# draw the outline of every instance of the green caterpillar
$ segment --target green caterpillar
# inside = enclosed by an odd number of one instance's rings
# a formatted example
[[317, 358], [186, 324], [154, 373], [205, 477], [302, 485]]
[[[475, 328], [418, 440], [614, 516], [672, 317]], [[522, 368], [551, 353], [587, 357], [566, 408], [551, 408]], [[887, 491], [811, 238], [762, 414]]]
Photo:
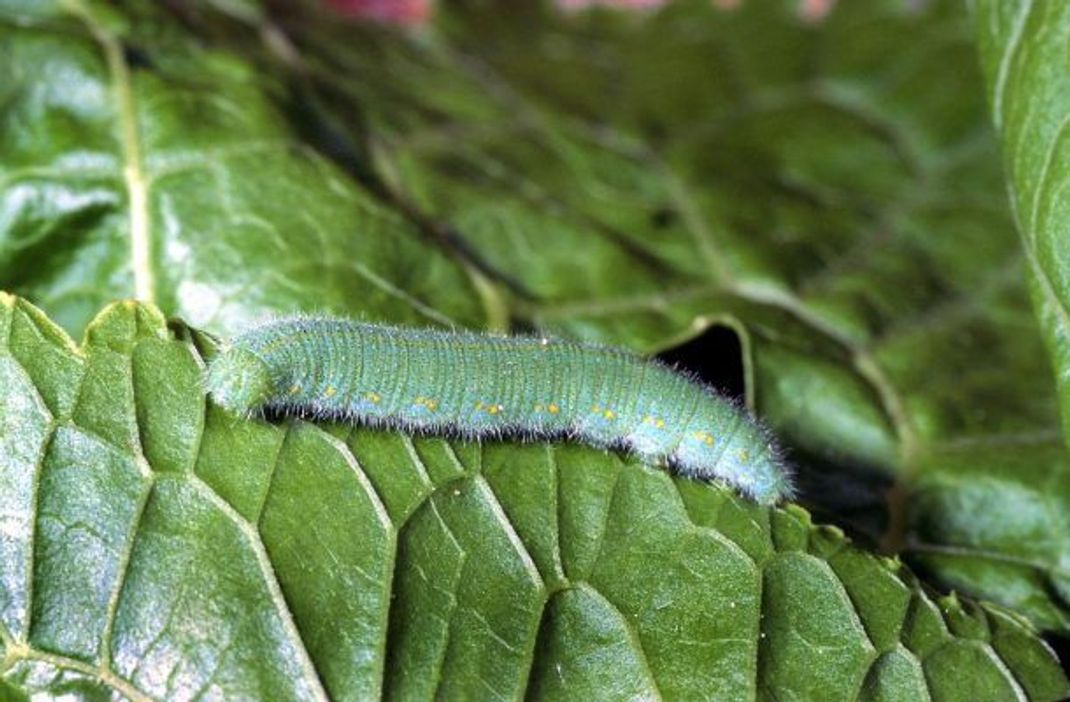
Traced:
[[243, 415], [262, 409], [278, 414], [342, 420], [419, 432], [454, 434], [479, 439], [510, 435], [532, 438], [564, 437], [603, 448], [624, 448], [648, 462], [666, 464], [692, 478], [723, 481], [759, 503], [770, 504], [793, 495], [789, 473], [768, 433], [747, 414], [711, 390], [655, 362], [649, 362], [623, 350], [534, 337], [501, 337], [472, 333], [390, 327], [339, 319], [302, 317], [275, 321], [255, 328], [231, 340], [209, 366], [206, 388], [216, 404]]

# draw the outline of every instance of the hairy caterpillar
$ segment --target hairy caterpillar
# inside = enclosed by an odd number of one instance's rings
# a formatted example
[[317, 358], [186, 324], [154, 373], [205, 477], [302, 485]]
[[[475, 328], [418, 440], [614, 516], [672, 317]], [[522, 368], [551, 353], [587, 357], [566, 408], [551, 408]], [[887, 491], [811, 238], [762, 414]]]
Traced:
[[331, 318], [290, 318], [261, 325], [231, 340], [209, 366], [206, 389], [217, 404], [240, 414], [263, 408], [276, 413], [334, 419], [434, 433], [455, 433], [471, 439], [511, 435], [539, 438], [566, 437], [602, 448], [625, 448], [646, 461], [669, 465], [688, 477], [723, 481], [759, 503], [772, 504], [792, 494], [791, 480], [774, 443], [760, 425], [715, 392], [657, 363], [646, 361], [624, 350], [530, 337], [499, 337], [472, 333], [391, 327]]

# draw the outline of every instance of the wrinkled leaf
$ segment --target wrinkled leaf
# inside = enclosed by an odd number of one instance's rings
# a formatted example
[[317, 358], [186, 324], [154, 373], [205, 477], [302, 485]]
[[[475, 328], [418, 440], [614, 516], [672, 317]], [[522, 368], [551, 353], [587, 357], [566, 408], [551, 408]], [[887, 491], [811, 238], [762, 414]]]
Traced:
[[367, 430], [236, 419], [205, 403], [200, 376], [212, 344], [179, 324], [169, 329], [156, 308], [123, 302], [108, 308], [91, 323], [81, 348], [28, 303], [4, 295], [0, 315], [0, 502], [4, 526], [0, 543], [0, 675], [7, 690], [89, 698], [363, 699], [596, 698], [822, 699], [1055, 700], [1070, 690], [1051, 652], [1021, 619], [995, 607], [928, 595], [898, 563], [858, 552], [837, 529], [814, 526], [801, 508], [764, 509], [715, 487], [689, 482], [603, 452], [570, 445], [463, 444]]

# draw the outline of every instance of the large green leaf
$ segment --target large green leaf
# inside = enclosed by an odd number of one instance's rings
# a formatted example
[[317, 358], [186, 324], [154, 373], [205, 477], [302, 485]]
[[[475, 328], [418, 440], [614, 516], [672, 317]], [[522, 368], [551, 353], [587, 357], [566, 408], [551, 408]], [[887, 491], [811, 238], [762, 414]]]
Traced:
[[812, 699], [1055, 700], [1070, 690], [1050, 651], [1021, 619], [997, 608], [928, 595], [898, 563], [858, 552], [837, 529], [814, 526], [801, 508], [763, 509], [717, 488], [690, 482], [599, 451], [568, 445], [461, 444], [365, 430], [236, 419], [205, 403], [201, 377], [209, 340], [179, 324], [168, 327], [156, 308], [125, 302], [110, 307], [93, 321], [80, 348], [33, 306], [6, 295], [0, 298], [0, 521], [0, 692], [73, 696], [86, 699], [366, 699], [665, 698], [676, 699]]
[[161, 23], [152, 2], [121, 12], [108, 5], [85, 0], [22, 2], [5, 1], [0, 9], [0, 282], [42, 304], [67, 328], [80, 331], [93, 313], [110, 300], [127, 297], [157, 301], [170, 312], [217, 329], [231, 329], [267, 312], [297, 310], [369, 311], [378, 317], [422, 323], [482, 324], [485, 317], [472, 275], [451, 253], [428, 245], [419, 227], [384, 205], [328, 161], [299, 141], [278, 102], [279, 80], [183, 31], [175, 17]]
[[841, 523], [888, 506], [888, 522], [859, 525], [941, 581], [1012, 605], [1046, 627], [1070, 632], [1070, 461], [1059, 436], [1056, 402], [1040, 335], [1031, 315], [1020, 252], [1005, 200], [997, 150], [989, 129], [968, 16], [959, 2], [841, 2], [820, 26], [800, 23], [791, 3], [755, 0], [728, 14], [705, 3], [680, 2], [647, 19], [600, 13], [556, 18], [522, 3], [503, 14], [478, 10], [450, 14], [438, 35], [419, 40], [322, 22], [316, 13], [285, 16], [287, 66], [316, 92], [306, 103], [330, 153], [354, 172], [369, 170], [396, 199], [450, 228], [518, 291], [514, 314], [530, 325], [649, 351], [664, 349], [721, 322], [742, 334], [754, 403], [793, 444], [811, 490], [803, 496], [834, 512]]

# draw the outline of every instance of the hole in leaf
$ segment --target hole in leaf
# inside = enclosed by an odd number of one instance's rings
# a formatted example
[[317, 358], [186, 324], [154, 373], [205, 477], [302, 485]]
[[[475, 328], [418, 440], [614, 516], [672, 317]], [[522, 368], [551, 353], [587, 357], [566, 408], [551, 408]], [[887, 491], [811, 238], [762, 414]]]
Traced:
[[725, 395], [736, 398], [742, 398], [745, 390], [745, 385], [741, 344], [738, 335], [730, 328], [723, 326], [712, 326], [702, 334], [689, 342], [660, 354], [658, 358], [669, 365], [690, 373], [704, 383], [713, 387]]

